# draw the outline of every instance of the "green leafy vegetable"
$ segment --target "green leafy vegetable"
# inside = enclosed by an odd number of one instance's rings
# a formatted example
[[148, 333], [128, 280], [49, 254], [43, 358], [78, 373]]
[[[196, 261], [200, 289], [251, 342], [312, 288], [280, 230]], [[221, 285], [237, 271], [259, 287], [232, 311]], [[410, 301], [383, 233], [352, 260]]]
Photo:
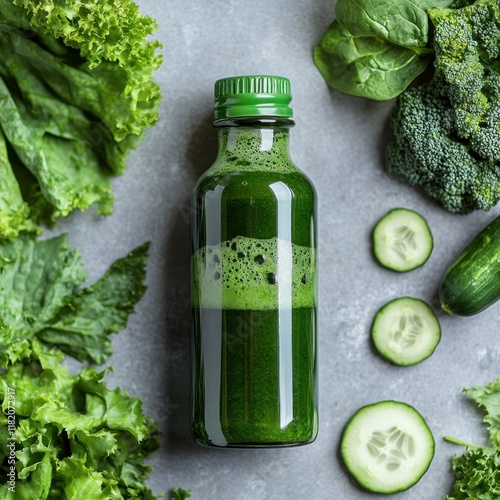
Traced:
[[[22, 500], [44, 500], [48, 498], [70, 498], [74, 500], [100, 500], [132, 498], [151, 499], [156, 498], [144, 484], [150, 470], [143, 460], [158, 447], [155, 424], [142, 413], [140, 400], [131, 397], [120, 389], [108, 390], [104, 384], [105, 372], [98, 372], [89, 366], [74, 377], [61, 364], [63, 356], [60, 351], [47, 351], [36, 338], [33, 343], [29, 361], [18, 362], [10, 366], [5, 374], [0, 375], [0, 398], [3, 402], [0, 417], [0, 472], [5, 479], [10, 466], [6, 457], [10, 457], [8, 422], [9, 407], [15, 408], [16, 476], [15, 493], [9, 490], [9, 483], [0, 484], [0, 498]], [[10, 403], [9, 394], [15, 394], [15, 403]]]
[[459, 441], [453, 438], [445, 437], [449, 441], [467, 446], [466, 452], [461, 456], [453, 456], [452, 464], [456, 477], [452, 495], [447, 497], [448, 500], [463, 500], [467, 499], [482, 500], [497, 500], [500, 496], [500, 378], [483, 387], [476, 387], [472, 389], [465, 389], [466, 393], [474, 399], [479, 406], [484, 408], [486, 412], [484, 422], [488, 424], [489, 438], [492, 448], [481, 447]]
[[392, 0], [338, 0], [336, 6], [336, 18], [315, 49], [315, 60], [319, 70], [329, 85], [346, 93], [376, 100], [387, 100], [399, 95], [427, 66], [433, 51], [429, 45], [429, 21], [427, 12], [430, 7], [443, 7], [449, 5], [452, 0], [421, 0], [417, 1], [403, 0], [396, 1]]
[[436, 71], [431, 82], [407, 90], [397, 99], [392, 117], [395, 139], [387, 150], [388, 170], [414, 185], [422, 186], [429, 195], [451, 212], [467, 213], [477, 209], [490, 210], [500, 199], [500, 68], [497, 61], [500, 56], [500, 6], [496, 0], [481, 0], [460, 9], [432, 9], [429, 14], [435, 23]]
[[181, 488], [177, 488], [179, 489], [173, 489], [171, 493], [172, 493], [172, 500], [186, 500], [186, 499], [191, 497], [191, 491], [185, 490]]
[[38, 2], [0, 0], [0, 188], [0, 236], [12, 237], [23, 231], [34, 231], [37, 224], [53, 224], [57, 218], [66, 216], [76, 209], [84, 210], [94, 204], [99, 204], [99, 213], [108, 214], [112, 211], [113, 198], [111, 194], [110, 177], [123, 172], [129, 149], [136, 147], [145, 129], [156, 123], [161, 95], [159, 85], [153, 81], [153, 72], [161, 65], [160, 43], [148, 38], [156, 30], [156, 23], [150, 18], [140, 14], [135, 3], [129, 0], [111, 1], [96, 0], [83, 3], [42, 1]]
[[500, 449], [494, 452], [480, 448], [478, 449], [469, 449], [461, 457], [453, 457], [452, 462], [453, 469], [456, 475], [456, 481], [454, 485], [452, 496], [447, 497], [448, 500], [463, 500], [467, 499], [482, 500], [497, 500], [500, 496]]
[[[123, 328], [135, 305], [143, 295], [148, 245], [143, 245], [113, 264], [102, 278], [90, 287], [79, 289], [85, 278], [80, 255], [69, 248], [67, 237], [63, 236], [41, 241], [24, 236], [0, 244], [0, 381], [0, 497], [9, 500], [41, 500], [63, 498], [78, 500], [140, 499], [151, 500], [156, 498], [145, 483], [151, 468], [145, 464], [145, 458], [159, 446], [156, 424], [142, 412], [141, 401], [118, 389], [109, 390], [104, 382], [109, 369], [102, 372], [87, 366], [74, 376], [62, 365], [65, 352], [80, 360], [105, 361], [112, 352], [108, 335]], [[14, 491], [8, 478], [14, 466]]]
[[113, 264], [103, 278], [88, 288], [76, 290], [84, 281], [85, 277], [79, 253], [69, 248], [66, 235], [38, 242], [28, 237], [20, 237], [0, 245], [0, 366], [6, 366], [31, 355], [30, 343], [35, 337], [47, 345], [57, 346], [61, 350], [82, 361], [88, 359], [98, 363], [104, 362], [111, 353], [109, 334], [117, 332], [124, 328], [128, 317], [143, 294], [148, 245], [143, 245]]
[[494, 447], [500, 449], [500, 378], [483, 387], [477, 387], [470, 389], [466, 389], [465, 392], [476, 401], [477, 404], [485, 409], [486, 414], [483, 420], [488, 426], [489, 440]]
[[7, 144], [4, 135], [0, 127], [0, 215], [0, 234], [9, 238], [16, 235], [20, 231], [35, 232], [35, 226], [29, 218], [29, 208], [22, 196], [19, 184], [9, 163]]

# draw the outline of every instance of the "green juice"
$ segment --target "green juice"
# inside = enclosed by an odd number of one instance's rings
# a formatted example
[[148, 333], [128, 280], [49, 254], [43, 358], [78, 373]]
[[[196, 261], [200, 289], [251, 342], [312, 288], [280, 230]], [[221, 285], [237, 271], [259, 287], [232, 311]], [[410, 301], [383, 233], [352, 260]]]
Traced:
[[197, 443], [222, 447], [255, 447], [290, 446], [310, 443], [315, 439], [318, 427], [316, 365], [316, 269], [315, 191], [307, 177], [294, 165], [289, 156], [289, 128], [294, 125], [291, 119], [289, 81], [274, 77], [237, 77], [216, 83], [216, 125], [219, 137], [219, 153], [214, 165], [202, 176], [193, 190], [192, 205], [192, 295], [193, 322], [192, 361], [192, 434]]
[[[234, 150], [230, 159], [199, 182], [194, 200], [196, 219], [194, 226], [196, 246], [193, 255], [193, 299], [195, 394], [193, 412], [193, 435], [198, 442], [220, 446], [254, 446], [293, 445], [311, 442], [317, 434], [316, 353], [316, 265], [314, 219], [315, 212], [314, 191], [304, 175], [285, 166], [280, 168], [280, 161], [266, 167], [253, 160], [241, 171], [242, 153]], [[238, 144], [248, 144], [255, 140], [256, 131], [238, 129]], [[289, 131], [266, 130], [276, 143], [285, 142]]]
[[[206, 355], [204, 359], [204, 393], [208, 399], [200, 398], [195, 409], [195, 421], [193, 432], [197, 441], [220, 446], [262, 446], [307, 444], [315, 438], [317, 425], [314, 363], [315, 345], [313, 336], [315, 317], [314, 308], [291, 309], [280, 313], [276, 310], [219, 310], [202, 308], [198, 317], [200, 331], [208, 332], [203, 345]], [[221, 338], [212, 332], [222, 331]], [[280, 323], [284, 317], [287, 324]], [[281, 335], [276, 334], [280, 328]]]

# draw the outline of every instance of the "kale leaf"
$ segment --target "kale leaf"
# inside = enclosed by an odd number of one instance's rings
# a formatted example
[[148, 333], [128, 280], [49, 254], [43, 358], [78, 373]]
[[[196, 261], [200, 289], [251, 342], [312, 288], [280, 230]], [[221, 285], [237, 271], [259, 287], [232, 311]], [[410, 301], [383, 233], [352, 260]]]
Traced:
[[31, 355], [31, 342], [35, 337], [47, 346], [54, 346], [81, 361], [88, 360], [98, 363], [104, 362], [112, 352], [109, 334], [117, 332], [125, 327], [128, 317], [143, 294], [148, 245], [141, 246], [122, 259], [116, 261], [99, 281], [90, 287], [77, 289], [86, 280], [80, 256], [76, 251], [70, 249], [66, 234], [52, 239], [37, 241], [25, 235], [0, 245], [0, 366], [5, 367]]

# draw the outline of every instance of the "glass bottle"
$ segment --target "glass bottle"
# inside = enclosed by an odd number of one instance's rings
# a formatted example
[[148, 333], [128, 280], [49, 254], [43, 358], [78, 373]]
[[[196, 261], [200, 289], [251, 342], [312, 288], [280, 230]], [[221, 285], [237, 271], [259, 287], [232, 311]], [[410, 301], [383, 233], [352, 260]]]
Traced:
[[223, 447], [274, 447], [307, 444], [315, 439], [318, 427], [316, 359], [316, 261], [315, 190], [308, 178], [293, 164], [289, 154], [289, 130], [295, 124], [292, 120], [290, 82], [284, 78], [268, 76], [246, 76], [218, 80], [215, 85], [215, 126], [218, 132], [219, 147], [216, 161], [197, 182], [192, 195], [192, 305], [193, 311], [192, 376], [192, 435], [199, 444]]

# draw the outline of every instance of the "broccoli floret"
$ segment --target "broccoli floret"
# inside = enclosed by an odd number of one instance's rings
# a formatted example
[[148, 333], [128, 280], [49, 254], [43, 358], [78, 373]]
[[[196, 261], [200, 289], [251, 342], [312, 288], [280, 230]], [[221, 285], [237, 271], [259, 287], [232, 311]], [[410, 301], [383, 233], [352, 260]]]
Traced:
[[500, 6], [497, 0], [479, 0], [460, 9], [432, 9], [430, 15], [435, 27], [434, 43], [436, 55], [434, 76], [430, 82], [407, 90], [398, 97], [392, 116], [395, 140], [388, 148], [388, 169], [414, 185], [421, 186], [450, 212], [467, 213], [477, 209], [490, 210], [500, 199], [500, 66], [498, 61], [500, 54]]
[[500, 54], [500, 3], [496, 0], [480, 0], [472, 5], [459, 9], [431, 9], [429, 14], [435, 28], [434, 45], [436, 56], [434, 66], [437, 74], [443, 77], [447, 86], [447, 94], [455, 111], [455, 128], [459, 135], [470, 140], [471, 146], [482, 158], [500, 160], [500, 69], [498, 65]]
[[451, 212], [460, 213], [467, 213], [477, 209], [490, 210], [500, 199], [500, 163], [482, 158], [475, 153], [467, 142], [455, 133], [455, 112], [446, 93], [446, 84], [436, 75], [431, 82], [409, 89], [399, 96], [393, 111], [392, 120], [396, 140], [389, 145], [387, 153], [388, 169], [410, 183], [424, 188], [428, 194]]

